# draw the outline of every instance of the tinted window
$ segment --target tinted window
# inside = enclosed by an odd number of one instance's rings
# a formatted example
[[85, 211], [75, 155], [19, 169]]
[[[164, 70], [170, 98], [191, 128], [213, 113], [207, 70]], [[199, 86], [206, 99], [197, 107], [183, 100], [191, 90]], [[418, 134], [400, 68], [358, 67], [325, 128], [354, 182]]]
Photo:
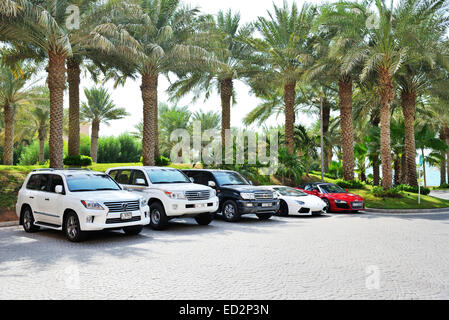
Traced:
[[320, 185], [320, 187], [324, 193], [347, 193], [344, 189], [337, 185], [331, 184], [327, 185]]
[[145, 174], [140, 170], [134, 170], [133, 172], [131, 184], [134, 185], [143, 185], [141, 184], [137, 184], [136, 180], [138, 179], [142, 179], [146, 182], [145, 183], [144, 185], [148, 185], [146, 179]]
[[116, 176], [118, 172], [118, 170], [113, 170], [109, 172], [109, 175], [114, 179], [116, 179]]
[[123, 184], [129, 184], [131, 174], [131, 170], [121, 170], [118, 174], [115, 179], [118, 183]]
[[39, 190], [40, 178], [38, 174], [35, 174], [30, 177], [26, 186], [27, 189], [34, 190]]
[[191, 182], [186, 175], [181, 172], [177, 170], [169, 169], [149, 169], [151, 170], [147, 170], [147, 173], [151, 182], [151, 183], [155, 184], [174, 183], [191, 183]]
[[112, 190], [121, 190], [119, 186], [108, 175], [102, 174], [78, 174], [71, 176], [67, 176], [67, 184], [70, 191], [75, 192], [89, 191]]
[[249, 185], [249, 184], [239, 173], [235, 172], [218, 171], [213, 173], [217, 181], [220, 186], [231, 185]]
[[275, 187], [277, 188], [273, 188], [277, 191], [282, 195], [285, 196], [306, 196], [307, 194], [299, 190], [289, 187]]
[[50, 191], [51, 192], [55, 192], [55, 187], [58, 185], [62, 185], [63, 187], [63, 193], [64, 191], [64, 186], [62, 177], [58, 175], [51, 175]]
[[184, 173], [188, 176], [192, 178], [193, 178], [193, 182], [199, 184], [208, 184], [203, 182], [205, 181], [204, 175], [205, 177], [205, 173], [201, 172], [193, 171], [189, 171]]

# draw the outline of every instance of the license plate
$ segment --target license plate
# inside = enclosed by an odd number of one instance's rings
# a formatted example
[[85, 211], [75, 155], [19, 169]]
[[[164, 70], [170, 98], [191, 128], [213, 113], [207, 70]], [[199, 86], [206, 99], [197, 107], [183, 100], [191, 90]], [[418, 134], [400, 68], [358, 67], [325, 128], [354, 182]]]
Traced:
[[205, 208], [207, 204], [206, 203], [203, 203], [199, 204], [195, 204], [195, 208]]
[[273, 204], [270, 203], [262, 203], [262, 207], [269, 207]]
[[361, 203], [355, 203], [351, 206], [354, 208], [362, 208], [363, 206], [363, 204]]
[[132, 212], [125, 212], [120, 214], [120, 218], [123, 220], [128, 220], [132, 218]]

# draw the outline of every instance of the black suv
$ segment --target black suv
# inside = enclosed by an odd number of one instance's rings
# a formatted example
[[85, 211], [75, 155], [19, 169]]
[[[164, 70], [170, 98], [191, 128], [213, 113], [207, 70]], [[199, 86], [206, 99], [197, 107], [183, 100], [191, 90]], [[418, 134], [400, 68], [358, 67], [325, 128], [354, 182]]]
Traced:
[[193, 179], [195, 183], [206, 185], [216, 189], [217, 195], [219, 199], [219, 205], [218, 212], [221, 212], [225, 220], [231, 222], [238, 221], [243, 214], [256, 214], [259, 219], [264, 220], [268, 219], [279, 210], [279, 201], [274, 193], [270, 190], [261, 188], [253, 185], [237, 172], [224, 170], [200, 169], [189, 169], [182, 172]]

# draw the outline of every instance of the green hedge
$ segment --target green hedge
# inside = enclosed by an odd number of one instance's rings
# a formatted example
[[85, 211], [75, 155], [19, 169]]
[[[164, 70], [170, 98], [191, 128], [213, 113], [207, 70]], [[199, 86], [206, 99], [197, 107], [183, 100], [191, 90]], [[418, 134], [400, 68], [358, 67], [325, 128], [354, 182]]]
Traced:
[[342, 179], [338, 179], [336, 182], [336, 184], [343, 188], [352, 189], [363, 189], [365, 188], [365, 184], [362, 181], [358, 180], [348, 180], [346, 181]]
[[391, 189], [383, 190], [384, 189], [380, 186], [375, 186], [371, 189], [371, 193], [376, 197], [380, 197], [385, 198], [383, 197], [392, 198], [402, 198], [401, 192], [402, 191], [398, 189], [400, 188], [394, 187], [389, 188]]
[[66, 156], [64, 159], [64, 165], [71, 166], [77, 166], [81, 167], [85, 166], [89, 166], [92, 164], [92, 160], [91, 157], [82, 155], [77, 155], [79, 156]]
[[[400, 184], [402, 185], [398, 185], [397, 188], [402, 191], [414, 193], [418, 193], [419, 191], [418, 186], [412, 186], [404, 184]], [[426, 195], [427, 195], [431, 192], [430, 188], [425, 187], [421, 187], [420, 189], [421, 194]]]

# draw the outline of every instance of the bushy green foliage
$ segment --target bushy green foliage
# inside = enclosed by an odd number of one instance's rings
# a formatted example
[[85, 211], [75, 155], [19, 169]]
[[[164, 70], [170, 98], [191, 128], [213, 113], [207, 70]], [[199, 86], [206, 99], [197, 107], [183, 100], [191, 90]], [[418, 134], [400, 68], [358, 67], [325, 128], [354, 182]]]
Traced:
[[[407, 192], [416, 193], [419, 191], [418, 186], [412, 186], [404, 184], [402, 184], [397, 186], [396, 186], [399, 190]], [[421, 194], [426, 195], [427, 195], [431, 192], [430, 188], [425, 187], [421, 187], [420, 189]]]
[[[29, 145], [23, 148], [23, 150], [18, 161], [19, 166], [20, 165], [33, 165], [38, 164], [39, 158], [39, 142], [40, 141], [36, 140]], [[49, 146], [47, 141], [44, 146], [44, 158], [45, 160], [49, 159]], [[65, 157], [67, 154], [67, 144], [68, 143], [64, 142], [63, 153]]]
[[365, 188], [365, 184], [361, 181], [356, 179], [357, 180], [350, 180], [346, 181], [342, 179], [338, 179], [336, 182], [336, 184], [343, 188], [352, 189], [363, 189]]
[[161, 155], [160, 156], [155, 158], [155, 164], [158, 166], [167, 166], [171, 164], [171, 163], [170, 159]]
[[380, 197], [385, 198], [383, 197], [392, 198], [402, 198], [401, 191], [396, 187], [392, 187], [386, 190], [382, 190], [384, 189], [380, 186], [374, 186], [371, 191], [372, 194], [376, 197]]
[[98, 139], [98, 156], [97, 163], [117, 163], [138, 162], [140, 158], [141, 154], [141, 144], [134, 137], [127, 133], [125, 133], [117, 137], [112, 136], [108, 137], [102, 137]]
[[80, 153], [81, 155], [90, 156], [90, 145], [91, 141], [88, 135], [81, 135], [80, 138]]
[[435, 188], [437, 189], [448, 189], [449, 188], [449, 184], [448, 183], [444, 183], [442, 184], [438, 187]]
[[66, 156], [64, 159], [64, 165], [71, 166], [83, 167], [84, 166], [89, 166], [92, 164], [92, 160], [91, 157], [82, 155], [77, 155], [79, 156]]
[[330, 165], [329, 166], [329, 173], [330, 177], [335, 178], [337, 178], [342, 177], [343, 173], [342, 168], [342, 164], [341, 162], [331, 161]]

